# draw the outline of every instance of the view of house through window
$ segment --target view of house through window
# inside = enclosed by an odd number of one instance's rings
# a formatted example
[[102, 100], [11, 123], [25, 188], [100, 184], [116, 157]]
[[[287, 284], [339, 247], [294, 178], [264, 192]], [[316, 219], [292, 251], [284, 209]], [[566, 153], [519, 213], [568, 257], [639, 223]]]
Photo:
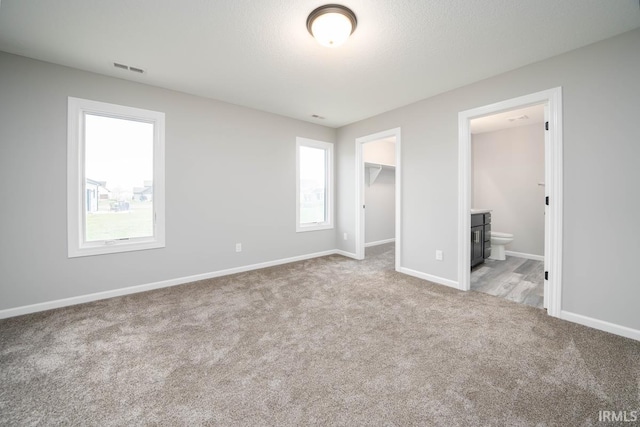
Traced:
[[153, 163], [154, 127], [152, 123], [103, 116], [86, 113], [85, 118], [85, 242], [124, 239], [153, 236]]
[[332, 182], [333, 144], [304, 138], [297, 138], [296, 146], [297, 150], [297, 231], [311, 231], [332, 228]]
[[324, 149], [304, 146], [299, 147], [300, 177], [300, 224], [323, 223], [326, 219], [326, 173], [325, 169], [327, 152]]
[[67, 191], [68, 257], [74, 257], [98, 255], [159, 248], [165, 247], [164, 183], [164, 152], [165, 114], [161, 112], [78, 98], [68, 97]]

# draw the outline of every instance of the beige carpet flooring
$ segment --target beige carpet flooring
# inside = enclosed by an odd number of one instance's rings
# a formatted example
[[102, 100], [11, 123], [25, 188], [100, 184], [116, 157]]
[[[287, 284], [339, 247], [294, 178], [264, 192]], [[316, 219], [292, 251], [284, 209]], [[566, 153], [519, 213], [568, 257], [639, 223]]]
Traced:
[[0, 321], [0, 424], [7, 426], [38, 425], [164, 425], [277, 426], [319, 425], [454, 426], [598, 426], [599, 411], [640, 410], [640, 343], [547, 316], [545, 311], [476, 292], [465, 293], [393, 272], [393, 244], [372, 248], [362, 263], [336, 255], [190, 284], [14, 318]]

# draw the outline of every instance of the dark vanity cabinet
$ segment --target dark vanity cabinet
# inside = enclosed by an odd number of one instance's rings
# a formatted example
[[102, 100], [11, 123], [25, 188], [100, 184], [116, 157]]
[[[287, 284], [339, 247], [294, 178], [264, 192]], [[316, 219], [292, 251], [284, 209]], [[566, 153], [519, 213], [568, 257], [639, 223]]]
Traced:
[[471, 268], [483, 262], [484, 261], [483, 250], [484, 241], [483, 232], [483, 225], [479, 225], [473, 226], [472, 224], [471, 231]]
[[471, 268], [481, 263], [491, 255], [491, 212], [471, 214]]

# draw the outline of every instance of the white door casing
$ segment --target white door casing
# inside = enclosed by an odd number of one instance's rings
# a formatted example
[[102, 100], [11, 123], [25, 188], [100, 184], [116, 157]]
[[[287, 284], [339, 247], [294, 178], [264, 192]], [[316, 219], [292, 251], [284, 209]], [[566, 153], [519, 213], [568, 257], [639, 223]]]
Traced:
[[471, 144], [470, 123], [472, 119], [537, 104], [545, 104], [545, 115], [549, 125], [549, 130], [545, 132], [545, 193], [551, 202], [545, 208], [545, 269], [548, 273], [549, 280], [545, 281], [545, 303], [549, 316], [560, 317], [562, 290], [562, 182], [563, 178], [562, 145], [562, 88], [558, 87], [476, 108], [459, 112], [459, 144], [458, 167], [459, 188], [458, 211], [458, 285], [460, 290], [466, 291], [470, 289], [470, 242], [468, 238], [470, 226], [471, 190]]

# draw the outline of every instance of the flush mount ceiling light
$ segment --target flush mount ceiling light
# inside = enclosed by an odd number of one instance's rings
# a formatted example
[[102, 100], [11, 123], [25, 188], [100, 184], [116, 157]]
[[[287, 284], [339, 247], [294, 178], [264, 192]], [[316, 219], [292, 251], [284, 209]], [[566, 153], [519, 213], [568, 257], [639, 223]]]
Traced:
[[344, 6], [335, 4], [330, 4], [319, 7], [311, 12], [307, 19], [307, 28], [310, 34], [322, 45], [328, 47], [336, 47], [344, 43], [354, 31], [357, 25], [357, 20], [355, 14], [348, 8]]

